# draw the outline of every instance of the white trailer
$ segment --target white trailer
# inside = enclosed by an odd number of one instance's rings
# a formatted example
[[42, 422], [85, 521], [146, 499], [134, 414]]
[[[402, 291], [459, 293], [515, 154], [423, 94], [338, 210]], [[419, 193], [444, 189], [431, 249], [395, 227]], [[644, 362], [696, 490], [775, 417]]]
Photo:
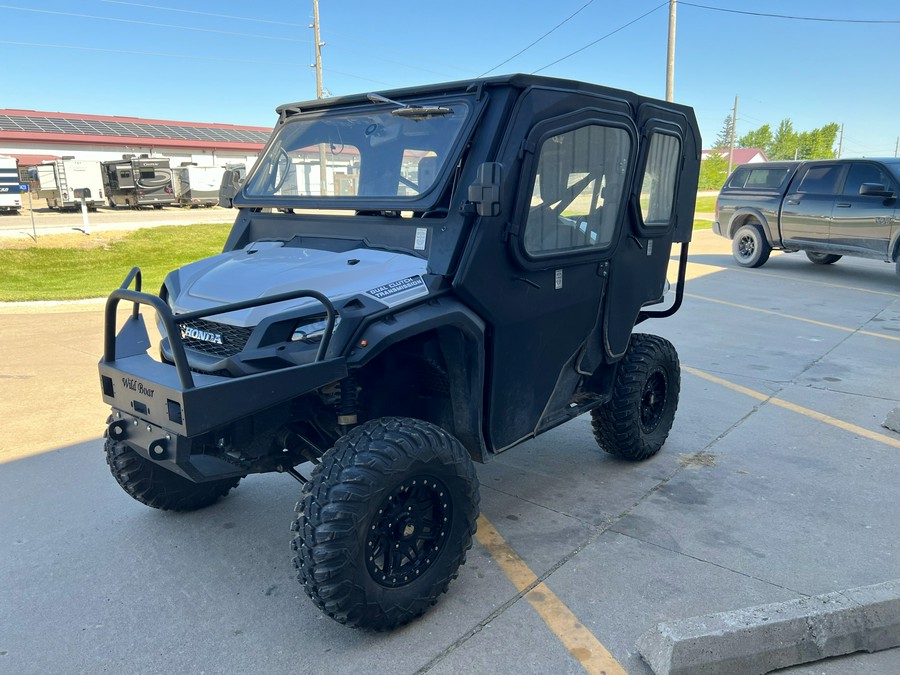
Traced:
[[105, 201], [100, 161], [80, 160], [70, 157], [64, 157], [57, 160], [48, 160], [37, 166], [37, 173], [40, 184], [40, 196], [47, 200], [48, 207], [61, 210], [81, 208], [81, 200], [76, 197], [76, 190], [88, 190], [89, 194], [85, 194], [85, 203], [88, 209], [93, 211]]
[[18, 162], [16, 158], [8, 156], [0, 156], [0, 212], [7, 211], [17, 212], [21, 207], [21, 201], [20, 180], [18, 170]]
[[198, 166], [192, 163], [188, 163], [172, 169], [175, 195], [178, 205], [185, 207], [204, 206], [208, 207], [215, 206], [219, 200], [219, 190], [224, 172], [223, 167], [207, 166]]

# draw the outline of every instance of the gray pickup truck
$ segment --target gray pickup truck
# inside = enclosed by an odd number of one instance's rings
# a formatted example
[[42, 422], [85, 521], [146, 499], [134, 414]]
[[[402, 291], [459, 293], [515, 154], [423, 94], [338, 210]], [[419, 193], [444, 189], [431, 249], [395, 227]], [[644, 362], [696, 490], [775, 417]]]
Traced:
[[717, 200], [714, 232], [731, 240], [734, 258], [741, 266], [754, 268], [765, 264], [773, 248], [789, 252], [804, 251], [811, 262], [818, 264], [832, 264], [844, 256], [872, 258], [895, 264], [900, 275], [900, 207], [897, 202], [900, 179], [900, 158], [757, 163], [739, 166], [728, 178]]

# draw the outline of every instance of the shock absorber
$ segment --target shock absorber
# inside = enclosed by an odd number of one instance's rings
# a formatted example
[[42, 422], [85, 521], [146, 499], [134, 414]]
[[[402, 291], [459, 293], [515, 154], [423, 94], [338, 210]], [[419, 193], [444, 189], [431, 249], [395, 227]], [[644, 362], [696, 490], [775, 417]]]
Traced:
[[358, 388], [356, 380], [352, 375], [341, 380], [340, 385], [340, 400], [337, 412], [337, 423], [346, 431], [348, 427], [355, 425], [358, 421], [357, 394]]

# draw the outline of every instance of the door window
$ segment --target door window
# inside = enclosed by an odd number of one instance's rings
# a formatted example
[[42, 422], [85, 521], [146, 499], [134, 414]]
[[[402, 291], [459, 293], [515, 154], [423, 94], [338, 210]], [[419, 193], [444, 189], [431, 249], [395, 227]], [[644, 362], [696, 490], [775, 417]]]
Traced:
[[541, 144], [524, 235], [525, 250], [530, 256], [539, 257], [586, 250], [604, 249], [610, 246], [623, 202], [624, 184], [631, 148], [630, 136], [624, 129], [595, 124], [590, 124], [546, 139]]
[[675, 196], [675, 187], [681, 155], [681, 143], [678, 137], [666, 134], [652, 133], [647, 161], [642, 181], [640, 197], [641, 211], [644, 225], [651, 227], [667, 227], [671, 219]]
[[848, 196], [857, 196], [863, 183], [872, 183], [881, 184], [887, 190], [892, 190], [892, 183], [887, 173], [875, 164], [863, 163], [853, 163], [850, 167], [846, 181], [843, 189], [842, 194]]
[[807, 171], [798, 188], [798, 192], [805, 193], [830, 194], [835, 194], [837, 183], [841, 170], [841, 166], [837, 165], [823, 165], [821, 166], [813, 166]]

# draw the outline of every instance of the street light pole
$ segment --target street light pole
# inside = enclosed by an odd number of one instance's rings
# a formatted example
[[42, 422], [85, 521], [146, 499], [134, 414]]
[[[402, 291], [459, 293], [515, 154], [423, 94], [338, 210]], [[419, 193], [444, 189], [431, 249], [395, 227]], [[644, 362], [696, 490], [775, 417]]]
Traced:
[[677, 0], [669, 0], [668, 48], [667, 53], [666, 82], [666, 101], [670, 102], [674, 101], [674, 68], [675, 48], [676, 26], [676, 8]]

